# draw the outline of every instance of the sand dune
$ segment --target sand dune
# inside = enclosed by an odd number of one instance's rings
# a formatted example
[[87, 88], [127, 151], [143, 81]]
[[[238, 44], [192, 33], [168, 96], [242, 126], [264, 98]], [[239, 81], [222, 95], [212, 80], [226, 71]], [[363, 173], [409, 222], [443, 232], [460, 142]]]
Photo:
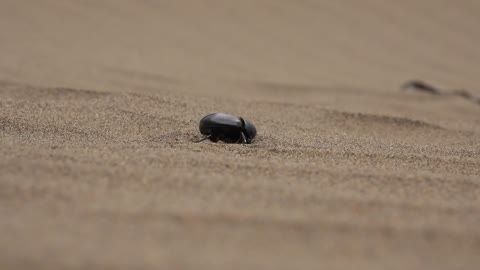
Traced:
[[[400, 84], [410, 79], [422, 79], [446, 89], [465, 89], [480, 98], [480, 87], [476, 69], [480, 54], [477, 48], [480, 5], [472, 1], [307, 1], [69, 1], [11, 1], [0, 2], [0, 217], [0, 269], [317, 269], [321, 267], [329, 269], [477, 269], [480, 261], [480, 105], [458, 96], [399, 91]], [[200, 138], [197, 121], [209, 112], [228, 112], [254, 121], [260, 134], [253, 145], [193, 143]]]

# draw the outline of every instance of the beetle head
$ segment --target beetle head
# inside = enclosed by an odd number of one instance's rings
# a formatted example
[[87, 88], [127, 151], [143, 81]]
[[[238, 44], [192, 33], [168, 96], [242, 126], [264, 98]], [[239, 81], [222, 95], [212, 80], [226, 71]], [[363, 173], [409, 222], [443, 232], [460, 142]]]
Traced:
[[240, 120], [242, 124], [242, 132], [243, 136], [245, 139], [245, 143], [250, 144], [255, 136], [256, 136], [256, 129], [254, 125], [251, 122], [240, 117]]

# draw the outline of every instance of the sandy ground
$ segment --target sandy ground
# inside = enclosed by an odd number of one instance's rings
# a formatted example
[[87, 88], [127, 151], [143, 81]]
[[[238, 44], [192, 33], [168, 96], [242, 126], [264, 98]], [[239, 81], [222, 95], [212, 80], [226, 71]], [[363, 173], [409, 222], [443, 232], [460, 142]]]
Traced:
[[[418, 78], [447, 89], [465, 89], [480, 98], [479, 74], [480, 4], [475, 1], [353, 1], [55, 1], [1, 1], [0, 13], [0, 269], [480, 269], [480, 106], [460, 97], [403, 92], [398, 89], [405, 80]], [[199, 143], [198, 120], [210, 112], [224, 112], [242, 116], [255, 123], [260, 134], [253, 145]]]

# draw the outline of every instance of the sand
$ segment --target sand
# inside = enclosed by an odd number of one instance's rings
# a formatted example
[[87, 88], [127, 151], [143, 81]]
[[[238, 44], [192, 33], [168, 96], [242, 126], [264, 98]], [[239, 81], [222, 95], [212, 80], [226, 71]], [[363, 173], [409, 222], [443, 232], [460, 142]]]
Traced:
[[[473, 1], [234, 1], [2, 1], [0, 7], [0, 269], [476, 269], [480, 264], [480, 105], [460, 97], [398, 90], [406, 80], [420, 79], [444, 89], [465, 89], [480, 98], [480, 84], [478, 80], [480, 5]], [[242, 116], [257, 124], [258, 138], [250, 145], [199, 143], [198, 121], [210, 112], [223, 112]]]

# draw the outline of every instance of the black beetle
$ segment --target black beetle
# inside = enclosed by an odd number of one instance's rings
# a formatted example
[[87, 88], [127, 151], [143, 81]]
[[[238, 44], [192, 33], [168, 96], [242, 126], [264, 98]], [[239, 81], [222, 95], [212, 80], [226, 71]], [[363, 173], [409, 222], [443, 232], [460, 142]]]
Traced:
[[256, 135], [256, 128], [251, 122], [242, 118], [222, 113], [213, 113], [204, 117], [200, 120], [199, 129], [202, 134], [208, 136], [197, 142], [200, 142], [207, 139], [213, 142], [222, 141], [226, 143], [239, 143], [250, 144]]

